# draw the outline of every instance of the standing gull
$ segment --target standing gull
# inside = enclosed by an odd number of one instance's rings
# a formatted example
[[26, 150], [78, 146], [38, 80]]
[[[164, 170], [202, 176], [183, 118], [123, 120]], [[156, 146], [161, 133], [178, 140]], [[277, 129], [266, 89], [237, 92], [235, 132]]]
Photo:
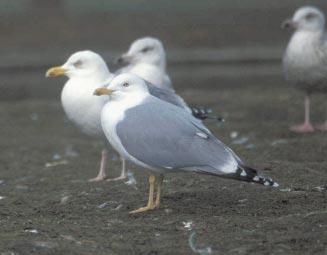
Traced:
[[[65, 75], [69, 78], [64, 87], [61, 94], [61, 99], [64, 110], [68, 118], [84, 133], [90, 136], [105, 139], [101, 124], [101, 110], [108, 100], [108, 98], [102, 97], [94, 97], [91, 93], [103, 83], [105, 87], [107, 82], [111, 80], [114, 76], [109, 70], [105, 62], [99, 54], [91, 51], [80, 51], [71, 55], [65, 64], [61, 66], [50, 68], [45, 75], [48, 77], [55, 77]], [[159, 88], [147, 82], [150, 93], [154, 96], [180, 107], [199, 118], [202, 119], [206, 117], [206, 112], [194, 112], [195, 108], [190, 109], [182, 98], [176, 94], [173, 90]], [[101, 158], [100, 169], [98, 175], [89, 181], [101, 181], [106, 179], [106, 170], [108, 154], [107, 150], [103, 148]], [[120, 176], [112, 179], [108, 179], [108, 181], [115, 180], [121, 180], [126, 178], [126, 166], [125, 161], [122, 157], [122, 168]]]
[[[101, 126], [101, 111], [103, 107], [107, 102], [109, 98], [97, 98], [92, 95], [93, 91], [101, 84], [114, 76], [109, 71], [106, 64], [99, 54], [89, 51], [79, 51], [70, 56], [66, 63], [61, 66], [50, 68], [45, 75], [48, 77], [55, 77], [65, 75], [70, 79], [65, 84], [61, 93], [61, 99], [62, 105], [67, 116], [82, 132], [89, 136], [105, 139]], [[106, 149], [103, 149], [101, 158], [100, 169], [98, 175], [89, 181], [100, 181], [106, 179], [106, 172], [108, 153]], [[120, 179], [125, 178], [125, 162], [122, 158], [122, 171], [121, 176], [114, 179]]]
[[132, 43], [127, 53], [123, 54], [117, 61], [118, 63], [126, 66], [118, 70], [117, 73], [126, 73], [126, 72], [135, 74], [148, 81], [154, 85], [160, 88], [169, 89], [173, 89], [170, 78], [166, 72], [166, 54], [162, 42], [158, 39], [151, 37], [145, 37], [138, 39]]
[[[295, 132], [302, 133], [313, 132], [314, 128], [310, 120], [310, 95], [314, 93], [327, 93], [327, 35], [325, 31], [325, 18], [323, 13], [318, 8], [308, 6], [299, 8], [290, 19], [285, 21], [282, 26], [285, 28], [290, 27], [294, 28], [295, 30], [290, 40], [283, 58], [284, 71], [286, 79], [292, 84], [305, 92], [304, 109], [304, 124], [294, 126], [290, 129]], [[327, 119], [324, 124], [317, 128], [323, 131], [327, 131]]]
[[[245, 165], [234, 152], [219, 140], [197, 119], [182, 109], [152, 96], [149, 91], [144, 80], [134, 74], [121, 74], [113, 79], [109, 87], [96, 89], [94, 95], [110, 95], [110, 99], [103, 109], [101, 115], [101, 121], [104, 132], [109, 142], [123, 157], [139, 166], [146, 168], [154, 172], [158, 177], [151, 173], [149, 179], [150, 186], [148, 204], [130, 213], [136, 213], [154, 209], [159, 206], [163, 179], [163, 174], [177, 171], [194, 172], [204, 173], [222, 177], [263, 184], [267, 186], [279, 186], [274, 181], [261, 175], [255, 170]], [[155, 185], [158, 190], [154, 199]]]

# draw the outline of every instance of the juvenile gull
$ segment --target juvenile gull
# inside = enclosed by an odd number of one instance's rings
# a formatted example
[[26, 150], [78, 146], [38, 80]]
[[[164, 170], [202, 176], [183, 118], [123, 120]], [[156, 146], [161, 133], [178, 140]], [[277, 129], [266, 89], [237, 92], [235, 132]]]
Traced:
[[169, 89], [173, 89], [170, 78], [166, 72], [166, 54], [162, 43], [159, 39], [151, 37], [145, 37], [138, 39], [132, 43], [127, 53], [124, 54], [117, 60], [118, 64], [127, 65], [116, 72], [119, 73], [126, 73], [126, 72], [135, 74], [148, 81], [154, 85], [160, 88]]
[[[48, 77], [55, 77], [64, 75], [69, 78], [62, 89], [61, 96], [62, 105], [67, 116], [84, 134], [102, 139], [106, 139], [105, 138], [101, 125], [101, 110], [108, 100], [108, 98], [97, 98], [92, 95], [94, 90], [107, 80], [114, 76], [109, 71], [105, 62], [97, 53], [90, 51], [81, 51], [75, 53], [69, 57], [65, 64], [61, 66], [50, 68], [45, 75]], [[100, 168], [98, 175], [89, 181], [100, 181], [106, 179], [106, 172], [108, 153], [106, 149], [102, 149]], [[116, 179], [120, 179], [125, 177], [125, 163], [122, 158], [122, 171], [121, 176]]]
[[[285, 21], [282, 26], [295, 28], [295, 31], [290, 40], [283, 58], [283, 65], [286, 79], [297, 88], [305, 92], [304, 109], [305, 111], [303, 124], [291, 127], [291, 131], [302, 133], [313, 132], [314, 128], [310, 121], [310, 95], [314, 93], [327, 93], [327, 36], [325, 30], [325, 18], [323, 13], [317, 8], [309, 6], [298, 8], [291, 19]], [[318, 127], [321, 131], [327, 131], [327, 120], [323, 125]]]
[[[113, 79], [109, 87], [96, 89], [94, 95], [110, 95], [110, 99], [102, 110], [101, 121], [104, 132], [109, 142], [123, 157], [139, 166], [149, 169], [160, 177], [151, 174], [149, 180], [150, 186], [148, 204], [130, 213], [136, 213], [154, 209], [159, 206], [163, 179], [163, 174], [177, 171], [194, 172], [204, 173], [222, 177], [263, 184], [269, 186], [279, 186], [274, 181], [261, 175], [255, 170], [244, 165], [237, 155], [219, 140], [198, 120], [181, 108], [152, 96], [144, 80], [134, 74], [121, 74]], [[156, 199], [154, 199], [155, 185], [157, 189]]]

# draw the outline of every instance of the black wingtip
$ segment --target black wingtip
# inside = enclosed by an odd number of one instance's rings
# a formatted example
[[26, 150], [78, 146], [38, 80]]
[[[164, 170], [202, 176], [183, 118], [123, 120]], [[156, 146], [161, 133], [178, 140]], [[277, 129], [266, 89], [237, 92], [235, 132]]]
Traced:
[[239, 166], [239, 167], [236, 173], [236, 178], [244, 181], [256, 183], [261, 184], [266, 186], [277, 187], [280, 185], [269, 177], [263, 176], [259, 171], [253, 168], [245, 166]]
[[192, 115], [196, 118], [200, 119], [201, 120], [212, 119], [216, 120], [220, 122], [224, 122], [225, 121], [224, 118], [220, 117], [219, 117], [212, 115], [213, 112], [211, 108], [205, 107], [191, 107], [192, 113]]

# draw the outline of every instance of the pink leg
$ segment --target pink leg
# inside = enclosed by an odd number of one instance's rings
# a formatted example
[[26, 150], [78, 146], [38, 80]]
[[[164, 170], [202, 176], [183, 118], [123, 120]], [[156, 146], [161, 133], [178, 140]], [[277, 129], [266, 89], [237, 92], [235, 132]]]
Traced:
[[126, 164], [125, 159], [121, 157], [121, 159], [122, 167], [120, 176], [115, 178], [107, 179], [107, 181], [112, 181], [123, 180], [127, 178], [126, 171]]
[[305, 117], [304, 123], [299, 125], [293, 126], [290, 129], [291, 131], [299, 133], [307, 133], [314, 132], [314, 128], [311, 123], [310, 120], [310, 96], [307, 94], [306, 94], [304, 103]]
[[93, 182], [102, 181], [106, 179], [106, 174], [105, 172], [107, 167], [108, 151], [105, 149], [103, 149], [102, 152], [100, 168], [98, 175], [94, 178], [88, 180], [91, 182]]

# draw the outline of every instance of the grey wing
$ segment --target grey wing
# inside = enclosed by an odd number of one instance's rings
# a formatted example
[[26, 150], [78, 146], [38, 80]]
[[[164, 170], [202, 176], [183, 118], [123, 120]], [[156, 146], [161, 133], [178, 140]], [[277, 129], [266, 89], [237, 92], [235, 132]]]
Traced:
[[205, 172], [218, 175], [234, 174], [238, 168], [238, 161], [235, 157], [232, 151], [210, 133], [204, 126], [185, 111], [172, 105], [153, 98], [142, 105], [132, 108], [126, 112], [124, 120], [118, 123], [116, 130], [122, 144], [127, 152], [140, 161], [146, 164], [157, 168], [170, 169], [179, 169], [193, 171]]
[[169, 103], [170, 103], [178, 107], [185, 109], [190, 113], [191, 113], [191, 109], [189, 108], [185, 102], [180, 96], [176, 94], [174, 90], [169, 89], [165, 89], [159, 88], [155, 86], [148, 82], [147, 83], [147, 84], [149, 91], [151, 95]]

